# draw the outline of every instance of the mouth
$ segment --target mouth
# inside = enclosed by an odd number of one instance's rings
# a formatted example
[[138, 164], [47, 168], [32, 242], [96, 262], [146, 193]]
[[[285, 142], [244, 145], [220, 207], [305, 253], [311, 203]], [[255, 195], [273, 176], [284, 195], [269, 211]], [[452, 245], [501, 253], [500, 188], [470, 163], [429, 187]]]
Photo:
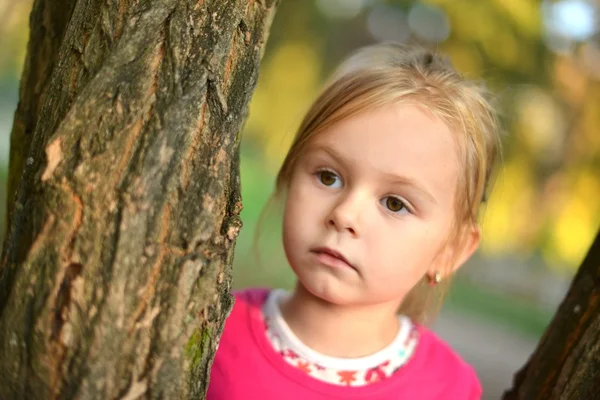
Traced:
[[345, 258], [343, 254], [337, 251], [327, 247], [318, 247], [311, 250], [311, 253], [315, 254], [318, 260], [322, 263], [328, 266], [336, 268], [342, 267], [349, 267], [356, 270], [356, 268]]

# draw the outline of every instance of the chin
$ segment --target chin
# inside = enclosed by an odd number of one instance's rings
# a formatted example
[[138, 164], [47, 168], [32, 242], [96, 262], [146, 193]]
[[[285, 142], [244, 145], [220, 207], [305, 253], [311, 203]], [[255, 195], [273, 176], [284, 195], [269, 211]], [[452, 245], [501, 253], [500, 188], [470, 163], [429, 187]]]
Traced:
[[357, 294], [356, 287], [352, 286], [357, 282], [353, 282], [344, 274], [340, 275], [335, 270], [316, 265], [309, 261], [292, 252], [286, 252], [288, 262], [296, 276], [300, 285], [310, 294], [324, 301], [337, 305], [349, 305], [355, 303]]
[[337, 282], [331, 279], [317, 279], [311, 278], [307, 279], [303, 279], [299, 276], [299, 281], [306, 291], [318, 298], [329, 303], [341, 306], [350, 305], [356, 302], [352, 295], [353, 290], [343, 283], [338, 281]]

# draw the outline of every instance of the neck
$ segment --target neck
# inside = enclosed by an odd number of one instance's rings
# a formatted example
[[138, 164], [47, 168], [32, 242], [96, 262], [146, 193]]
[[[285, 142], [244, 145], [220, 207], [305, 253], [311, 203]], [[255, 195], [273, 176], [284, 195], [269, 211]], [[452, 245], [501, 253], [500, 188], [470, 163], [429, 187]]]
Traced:
[[315, 296], [306, 290], [301, 284], [297, 283], [296, 287], [289, 298], [281, 304], [282, 316], [292, 331], [305, 345], [322, 354], [333, 357], [352, 358], [364, 357], [373, 354], [389, 345], [397, 335], [399, 326], [396, 314], [397, 305], [386, 304], [370, 305], [336, 305]]

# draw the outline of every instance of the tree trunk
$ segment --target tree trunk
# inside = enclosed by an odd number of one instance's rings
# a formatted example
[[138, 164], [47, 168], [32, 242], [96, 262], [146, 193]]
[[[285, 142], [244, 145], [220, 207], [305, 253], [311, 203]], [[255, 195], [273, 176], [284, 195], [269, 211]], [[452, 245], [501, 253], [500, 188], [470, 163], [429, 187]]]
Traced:
[[542, 338], [536, 350], [525, 365], [515, 376], [513, 388], [505, 393], [503, 400], [525, 399], [595, 400], [600, 399], [600, 231], [577, 273], [566, 296]]
[[0, 399], [69, 399], [204, 398], [212, 360], [225, 319], [232, 307], [230, 269], [235, 239], [240, 228], [239, 137], [277, 0], [35, 0], [30, 21], [31, 34], [11, 141], [7, 235], [0, 270]]

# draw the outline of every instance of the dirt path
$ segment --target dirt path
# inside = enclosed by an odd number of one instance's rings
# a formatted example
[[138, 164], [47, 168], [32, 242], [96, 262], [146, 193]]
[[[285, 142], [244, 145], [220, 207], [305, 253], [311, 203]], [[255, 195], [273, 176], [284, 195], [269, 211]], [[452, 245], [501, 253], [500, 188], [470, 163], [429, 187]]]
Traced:
[[443, 338], [476, 369], [483, 386], [484, 392], [483, 400], [496, 400], [501, 398], [503, 392], [511, 386], [513, 375], [527, 360], [535, 348], [537, 341], [512, 330], [508, 326], [497, 325], [457, 311], [446, 309], [432, 327]]

